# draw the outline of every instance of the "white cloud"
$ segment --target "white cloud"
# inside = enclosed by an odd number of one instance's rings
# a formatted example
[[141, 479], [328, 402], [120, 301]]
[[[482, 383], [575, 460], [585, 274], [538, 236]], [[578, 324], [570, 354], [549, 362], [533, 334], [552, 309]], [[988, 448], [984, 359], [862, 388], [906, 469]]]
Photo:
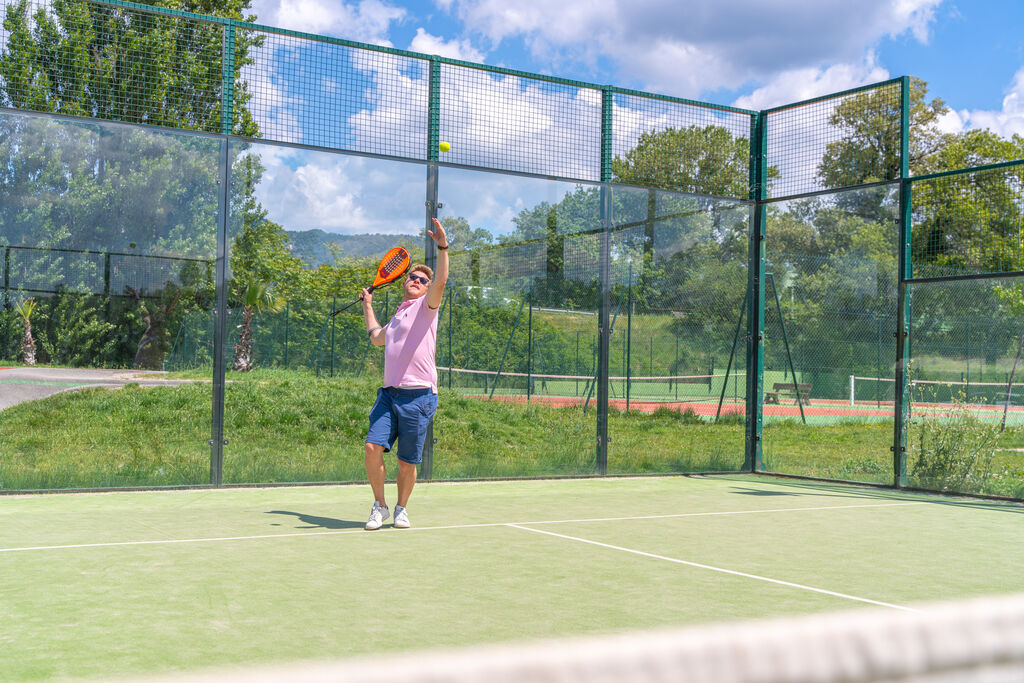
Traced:
[[754, 110], [761, 110], [779, 106], [890, 79], [888, 71], [875, 63], [874, 54], [868, 53], [862, 62], [835, 65], [825, 68], [811, 67], [784, 71], [773, 78], [763, 86], [736, 100], [734, 106]]
[[280, 60], [273, 49], [254, 49], [249, 52], [254, 62], [242, 68], [241, 73], [242, 80], [248, 84], [248, 91], [253, 97], [253, 104], [249, 108], [252, 115], [262, 134], [279, 141], [294, 142], [303, 142], [302, 128], [295, 113], [303, 103], [302, 99], [288, 94], [280, 85], [282, 79], [278, 73], [276, 66]]
[[406, 10], [381, 0], [362, 0], [357, 3], [339, 2], [335, 0], [254, 0], [253, 9], [257, 14], [259, 23], [292, 30], [344, 38], [367, 43], [390, 46], [388, 33], [392, 24], [405, 18]]
[[709, 89], [740, 89], [744, 84], [762, 82], [779, 72], [860, 61], [864, 52], [883, 38], [907, 35], [926, 43], [935, 8], [944, 0], [863, 0], [853, 3], [842, 0], [778, 0], [769, 4], [761, 0], [689, 0], [683, 9], [677, 0], [542, 0], [521, 0], [513, 5], [505, 0], [452, 0], [451, 7], [468, 28], [496, 42], [521, 37], [537, 56], [547, 58], [555, 51], [561, 58], [591, 60], [596, 52], [618, 65], [627, 79], [643, 83], [644, 88], [692, 98]]
[[1024, 67], [1016, 72], [1013, 81], [1007, 89], [1007, 93], [1002, 102], [1002, 109], [998, 111], [971, 110], [963, 110], [952, 112], [941, 122], [945, 132], [960, 132], [967, 129], [989, 129], [1000, 136], [1009, 137], [1016, 134], [1024, 136]]
[[256, 197], [268, 212], [268, 218], [291, 230], [319, 229], [344, 234], [378, 233], [413, 234], [422, 228], [425, 173], [422, 166], [338, 154], [261, 145], [254, 145], [249, 152], [259, 156], [265, 170], [261, 183], [256, 189]]
[[414, 75], [408, 69], [410, 61], [405, 58], [386, 56], [366, 51], [354, 51], [350, 56], [353, 68], [370, 75], [376, 87], [365, 89], [366, 106], [347, 119], [354, 137], [349, 147], [353, 149], [419, 158], [425, 158], [425, 143], [427, 136], [428, 89], [429, 85], [423, 60], [415, 61], [422, 69]]
[[457, 67], [444, 67], [442, 73], [440, 139], [451, 142], [452, 148], [443, 160], [458, 163], [479, 165], [558, 176], [595, 179], [599, 174], [600, 146], [600, 100], [588, 89], [550, 85], [540, 81]]
[[416, 52], [467, 61], [480, 62], [484, 60], [485, 54], [473, 48], [469, 40], [456, 40], [446, 41], [442, 38], [428, 33], [422, 28], [417, 28], [417, 32], [410, 45], [409, 50]]

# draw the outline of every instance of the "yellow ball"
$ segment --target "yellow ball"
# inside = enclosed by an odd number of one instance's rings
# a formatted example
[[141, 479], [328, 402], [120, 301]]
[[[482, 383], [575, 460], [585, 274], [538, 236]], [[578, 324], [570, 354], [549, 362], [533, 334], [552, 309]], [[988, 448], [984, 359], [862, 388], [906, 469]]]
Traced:
[[446, 153], [450, 151], [451, 147], [449, 143], [445, 141], [441, 141], [439, 145], [439, 148], [442, 153]]

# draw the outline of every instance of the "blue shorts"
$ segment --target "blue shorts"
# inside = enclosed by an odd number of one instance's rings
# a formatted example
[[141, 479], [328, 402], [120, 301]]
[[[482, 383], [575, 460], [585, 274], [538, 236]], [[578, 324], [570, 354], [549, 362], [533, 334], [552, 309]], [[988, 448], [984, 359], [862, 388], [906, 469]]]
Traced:
[[414, 389], [400, 389], [392, 387], [383, 387], [378, 390], [377, 398], [370, 412], [369, 419], [369, 429], [366, 442], [383, 446], [388, 453], [398, 439], [398, 459], [410, 464], [420, 464], [422, 460], [422, 452], [428, 427], [437, 407], [437, 396], [430, 388]]

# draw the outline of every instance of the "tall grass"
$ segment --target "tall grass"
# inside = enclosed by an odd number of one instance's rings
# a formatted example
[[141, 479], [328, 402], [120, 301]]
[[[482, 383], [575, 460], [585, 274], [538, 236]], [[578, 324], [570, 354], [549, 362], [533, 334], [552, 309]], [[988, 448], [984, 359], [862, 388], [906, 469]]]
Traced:
[[[24, 403], [0, 412], [0, 488], [9, 490], [205, 484], [209, 482], [212, 392], [209, 381], [160, 387], [91, 388]], [[259, 371], [228, 375], [225, 404], [224, 480], [229, 483], [351, 481], [364, 479], [363, 450], [369, 408], [378, 388], [375, 378], [329, 378], [296, 371]], [[470, 398], [442, 388], [435, 423], [433, 477], [443, 479], [591, 474], [595, 468], [596, 410]], [[716, 425], [696, 415], [663, 408], [652, 414], [610, 411], [608, 471], [612, 474], [733, 471], [743, 468], [745, 437], [742, 416], [730, 416]], [[852, 422], [825, 427], [783, 421], [764, 427], [764, 454], [769, 471], [861, 481], [891, 482], [891, 425]], [[1021, 476], [989, 480], [1003, 495], [1024, 495], [1024, 457], [1006, 450], [1007, 470]], [[1021, 430], [1010, 430], [999, 439], [1002, 448], [1024, 441]]]

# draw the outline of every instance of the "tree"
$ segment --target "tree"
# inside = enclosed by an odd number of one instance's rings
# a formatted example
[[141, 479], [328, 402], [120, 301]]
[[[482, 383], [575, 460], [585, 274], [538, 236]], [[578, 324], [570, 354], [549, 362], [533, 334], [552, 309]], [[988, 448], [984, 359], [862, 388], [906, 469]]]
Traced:
[[181, 288], [171, 285], [160, 292], [158, 296], [147, 299], [139, 290], [126, 285], [126, 291], [137, 303], [145, 328], [138, 344], [134, 360], [134, 367], [142, 369], [161, 369], [163, 359], [169, 348], [167, 330], [169, 322], [182, 299], [184, 293]]
[[[138, 305], [137, 316], [124, 310], [125, 323], [144, 326], [134, 355], [137, 366], [159, 367], [158, 351], [168, 349], [167, 328], [208, 298], [209, 271], [201, 279], [184, 272], [196, 264], [178, 257], [212, 260], [216, 252], [218, 141], [164, 132], [5, 115], [0, 118], [0, 155], [9, 161], [0, 166], [0, 238], [22, 259], [23, 283], [50, 291], [60, 281], [72, 291], [116, 297], [125, 294]], [[14, 108], [191, 130], [221, 131], [223, 26], [214, 23], [77, 0], [55, 0], [44, 8], [22, 0], [6, 6], [4, 25], [8, 38], [0, 53], [0, 104]], [[251, 98], [240, 71], [252, 61], [250, 51], [262, 43], [256, 32], [238, 31], [235, 41], [232, 133], [256, 137], [260, 133], [246, 106]], [[248, 0], [163, 0], [149, 4], [252, 22]], [[179, 273], [167, 272], [163, 291], [153, 291], [155, 271], [166, 271], [177, 262]], [[111, 272], [133, 281], [126, 288], [109, 288]], [[250, 194], [236, 202], [252, 214], [260, 210]], [[82, 250], [107, 253], [106, 265]], [[54, 349], [66, 349], [68, 340], [51, 340]], [[107, 315], [119, 308], [107, 302]]]
[[[819, 176], [825, 188], [839, 188], [899, 178], [900, 174], [901, 126], [901, 101], [898, 85], [868, 90], [840, 100], [829, 119], [829, 124], [843, 134], [842, 139], [829, 143], [818, 167]], [[917, 78], [910, 78], [909, 163], [912, 175], [927, 172], [931, 157], [948, 143], [950, 135], [942, 133], [938, 126], [939, 119], [949, 111], [944, 102], [937, 98], [927, 101], [927, 83]]]
[[625, 184], [699, 194], [744, 199], [749, 198], [749, 170], [750, 144], [748, 138], [733, 135], [724, 127], [715, 125], [701, 126], [696, 125], [683, 128], [669, 128], [660, 131], [643, 133], [635, 146], [623, 156], [612, 159], [612, 171], [615, 181]]
[[[0, 103], [15, 108], [212, 132], [221, 130], [223, 26], [216, 24], [77, 0], [56, 0], [48, 7], [40, 7], [30, 15], [33, 4], [26, 0], [8, 6], [4, 22], [9, 41], [0, 56]], [[234, 133], [253, 137], [259, 132], [246, 106], [251, 96], [246, 83], [240, 78], [241, 68], [253, 62], [249, 51], [263, 40], [247, 31], [236, 34], [234, 65]], [[256, 16], [246, 14], [251, 0], [153, 0], [147, 4], [253, 22]]]
[[36, 300], [33, 296], [18, 302], [15, 306], [15, 310], [18, 315], [23, 321], [22, 351], [23, 361], [26, 365], [33, 366], [36, 362], [35, 352], [36, 350], [36, 345], [32, 335], [31, 317], [36, 307]]
[[254, 282], [275, 283], [279, 294], [285, 298], [297, 298], [307, 295], [301, 258], [292, 255], [288, 246], [288, 235], [281, 226], [267, 218], [267, 212], [255, 198], [255, 191], [262, 179], [264, 168], [258, 156], [247, 154], [235, 159], [232, 171], [234, 189], [231, 210], [234, 225], [240, 228], [232, 242], [230, 253], [230, 262], [234, 280], [232, 295], [238, 298]]
[[255, 314], [265, 311], [280, 312], [284, 307], [284, 301], [276, 295], [268, 284], [254, 280], [249, 280], [242, 291], [243, 315], [243, 323], [239, 326], [240, 332], [239, 340], [234, 349], [233, 370], [243, 372], [251, 371], [254, 367], [253, 354], [252, 322]]

